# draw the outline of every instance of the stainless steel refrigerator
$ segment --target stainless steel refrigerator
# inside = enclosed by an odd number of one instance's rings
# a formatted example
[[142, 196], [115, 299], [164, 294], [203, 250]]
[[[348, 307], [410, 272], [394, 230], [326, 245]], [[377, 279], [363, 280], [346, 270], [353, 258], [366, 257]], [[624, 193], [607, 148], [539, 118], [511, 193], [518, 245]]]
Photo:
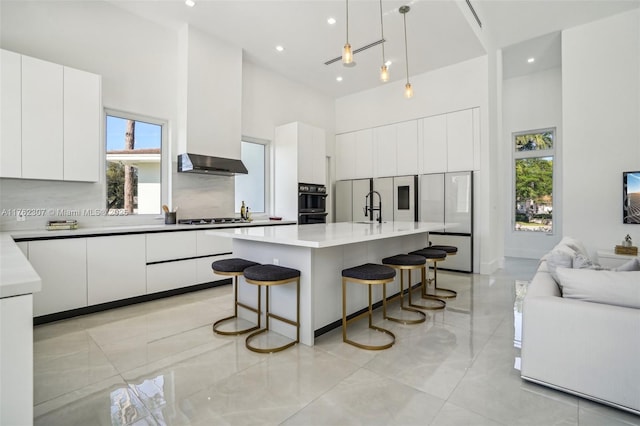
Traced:
[[439, 268], [473, 273], [473, 172], [453, 172], [421, 175], [419, 184], [420, 198], [419, 212], [421, 221], [442, 223], [442, 230], [430, 232], [429, 238], [432, 244], [454, 245], [459, 248], [457, 255], [448, 257], [446, 261], [438, 265]]

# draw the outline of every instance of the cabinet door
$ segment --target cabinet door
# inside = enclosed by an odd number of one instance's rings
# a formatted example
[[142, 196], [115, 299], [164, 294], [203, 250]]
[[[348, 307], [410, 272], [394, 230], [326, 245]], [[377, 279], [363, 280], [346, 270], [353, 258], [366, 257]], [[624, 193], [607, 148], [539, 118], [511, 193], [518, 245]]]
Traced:
[[197, 250], [196, 251], [197, 256], [218, 255], [232, 253], [232, 238], [228, 238], [220, 236], [210, 235], [206, 233], [208, 231], [196, 231]]
[[473, 114], [471, 109], [451, 113], [447, 114], [447, 171], [466, 171], [473, 170], [474, 164], [474, 149], [473, 126]]
[[320, 128], [311, 127], [312, 139], [312, 156], [311, 160], [312, 166], [313, 179], [310, 183], [326, 185], [326, 143], [325, 130]]
[[397, 175], [397, 171], [396, 167], [397, 157], [396, 149], [397, 143], [397, 125], [389, 125], [380, 127], [374, 129], [374, 145], [375, 149], [374, 164], [374, 177], [389, 177]]
[[190, 231], [182, 232], [166, 232], [146, 234], [146, 259], [147, 263], [169, 260], [183, 259], [197, 256], [197, 244], [196, 240], [197, 236], [196, 232]]
[[146, 291], [145, 235], [123, 235], [121, 236], [95, 237], [87, 239], [87, 258], [88, 304], [92, 305], [144, 295]]
[[352, 221], [356, 222], [359, 221], [366, 221], [370, 219], [370, 216], [365, 216], [365, 212], [364, 208], [366, 204], [365, 201], [366, 195], [370, 192], [371, 188], [371, 179], [360, 179], [352, 181], [352, 193], [353, 197], [352, 204]]
[[86, 239], [82, 238], [36, 241], [29, 242], [29, 261], [40, 276], [42, 281], [42, 288], [40, 292], [34, 293], [34, 316], [38, 316], [70, 310], [87, 306], [87, 254]]
[[196, 259], [196, 284], [200, 284], [205, 283], [233, 278], [227, 275], [214, 274], [211, 265], [215, 261], [232, 258], [234, 256], [230, 253], [229, 255], [215, 256], [200, 258]]
[[421, 174], [440, 173], [447, 171], [447, 119], [446, 115], [439, 115], [422, 119], [422, 139], [420, 142]]
[[335, 222], [351, 222], [353, 219], [353, 201], [352, 180], [345, 180], [343, 181], [337, 181], [335, 185], [335, 211], [336, 213]]
[[297, 182], [310, 183], [316, 183], [314, 180], [314, 143], [312, 129], [311, 127], [298, 122], [294, 143], [292, 148], [297, 150], [297, 157], [298, 177]]
[[0, 61], [2, 68], [0, 76], [0, 177], [17, 178], [22, 177], [22, 152], [21, 148], [22, 140], [21, 117], [21, 55], [5, 50], [0, 50]]
[[101, 97], [100, 93], [101, 81], [100, 76], [71, 68], [64, 67], [64, 110], [63, 119], [64, 141], [64, 180], [71, 181], [99, 181], [99, 166], [101, 141], [100, 132], [101, 106]]
[[336, 159], [336, 180], [345, 180], [354, 178], [355, 173], [353, 165], [353, 159], [355, 158], [356, 154], [355, 133], [346, 133], [344, 134], [336, 135], [335, 147]]
[[149, 294], [195, 285], [197, 280], [196, 278], [197, 260], [194, 259], [180, 261], [170, 262], [147, 265], [147, 294]]
[[373, 138], [373, 133], [372, 129], [367, 129], [355, 132], [355, 145], [356, 143], [355, 155], [352, 159], [352, 165], [355, 161], [355, 169], [354, 178], [371, 178], [373, 175], [373, 153], [374, 149]]
[[418, 137], [417, 120], [410, 121], [397, 124], [397, 175], [413, 175], [418, 174]]
[[63, 180], [63, 66], [22, 55], [22, 178]]

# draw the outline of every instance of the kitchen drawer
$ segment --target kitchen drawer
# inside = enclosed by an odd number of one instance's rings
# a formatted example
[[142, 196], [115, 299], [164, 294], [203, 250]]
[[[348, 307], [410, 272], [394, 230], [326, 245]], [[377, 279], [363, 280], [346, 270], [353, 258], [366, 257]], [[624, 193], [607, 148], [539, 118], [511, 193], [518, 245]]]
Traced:
[[208, 231], [197, 231], [197, 249], [196, 251], [198, 256], [216, 255], [228, 253], [232, 253], [232, 239], [227, 237], [208, 235], [205, 233]]
[[191, 231], [183, 232], [170, 232], [146, 234], [146, 259], [147, 263], [169, 260], [173, 260], [191, 258], [197, 256], [197, 249], [196, 236], [197, 232]]
[[196, 258], [188, 260], [147, 265], [147, 294], [155, 293], [190, 286], [196, 284]]
[[232, 258], [234, 256], [231, 254], [227, 255], [217, 256], [211, 256], [197, 259], [197, 263], [196, 276], [197, 284], [205, 283], [232, 278], [231, 276], [225, 275], [214, 274], [211, 266], [214, 261]]

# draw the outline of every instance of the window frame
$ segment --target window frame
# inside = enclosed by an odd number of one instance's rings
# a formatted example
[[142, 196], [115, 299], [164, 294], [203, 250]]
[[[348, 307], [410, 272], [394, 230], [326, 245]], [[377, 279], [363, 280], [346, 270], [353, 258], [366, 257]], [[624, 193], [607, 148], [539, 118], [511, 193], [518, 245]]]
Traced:
[[[126, 215], [132, 217], [155, 217], [162, 216], [162, 205], [170, 205], [169, 201], [170, 197], [170, 179], [169, 170], [171, 169], [170, 154], [170, 143], [168, 137], [168, 120], [122, 110], [104, 107], [103, 110], [103, 122], [102, 169], [102, 177], [101, 179], [104, 183], [102, 197], [103, 202], [106, 202], [107, 192], [107, 183], [106, 179], [107, 163], [107, 117], [109, 116], [157, 125], [161, 127], [161, 149], [160, 172], [161, 204], [158, 213], [137, 214]], [[113, 216], [121, 218], [123, 216]]]
[[[271, 195], [273, 190], [272, 185], [273, 180], [272, 177], [271, 162], [273, 145], [271, 140], [242, 135], [240, 142], [243, 143], [252, 143], [262, 145], [264, 146], [264, 202], [265, 212], [256, 212], [252, 209], [251, 212], [252, 218], [265, 218], [269, 217], [272, 210], [272, 202]], [[234, 213], [239, 214], [240, 212], [240, 205], [236, 202], [234, 208]], [[235, 201], [236, 187], [236, 183], [234, 179], [234, 199]]]
[[[558, 217], [559, 195], [558, 190], [559, 180], [558, 155], [559, 151], [557, 150], [558, 142], [558, 132], [555, 126], [523, 131], [513, 132], [510, 139], [511, 149], [511, 183], [512, 187], [510, 204], [511, 224], [510, 231], [515, 234], [520, 235], [548, 235], [552, 236], [558, 233]], [[552, 169], [552, 228], [550, 232], [527, 232], [515, 229], [516, 223], [516, 161], [521, 159], [542, 158], [547, 158], [551, 157], [553, 162]], [[553, 133], [553, 147], [549, 149], [517, 151], [515, 141], [518, 136], [529, 134], [543, 133], [548, 132]]]

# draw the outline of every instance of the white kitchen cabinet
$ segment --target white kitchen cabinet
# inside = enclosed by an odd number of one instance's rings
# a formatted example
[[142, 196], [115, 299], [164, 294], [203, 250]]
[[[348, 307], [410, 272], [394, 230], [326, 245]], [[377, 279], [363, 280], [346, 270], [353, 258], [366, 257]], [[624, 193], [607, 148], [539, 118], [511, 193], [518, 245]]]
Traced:
[[87, 258], [86, 254], [87, 238], [74, 238], [72, 239], [62, 239], [38, 241], [30, 241], [28, 249], [30, 262], [42, 280], [42, 288], [40, 292], [34, 293], [33, 302], [33, 316], [40, 316], [83, 307], [87, 306]]
[[101, 78], [97, 75], [8, 51], [2, 50], [1, 101], [0, 177], [79, 181], [99, 181], [101, 142]]
[[481, 108], [477, 107], [472, 109], [473, 119], [473, 139], [474, 161], [474, 171], [479, 171], [481, 167], [481, 163], [480, 152], [481, 154], [480, 145], [481, 138], [480, 117], [480, 109]]
[[63, 178], [67, 181], [100, 181], [100, 171], [101, 111], [101, 76], [67, 67], [64, 67], [64, 94], [63, 125], [64, 145]]
[[373, 176], [373, 158], [374, 156], [373, 129], [366, 129], [355, 132], [355, 155], [345, 160], [353, 170], [354, 168], [353, 178], [357, 179], [370, 178]]
[[98, 237], [88, 238], [86, 246], [87, 256], [87, 282], [88, 304], [92, 305], [144, 295], [146, 290], [145, 236], [141, 234], [129, 235]]
[[147, 294], [149, 294], [190, 286], [196, 284], [196, 268], [197, 266], [196, 259], [191, 259], [179, 261], [169, 262], [147, 265]]
[[397, 143], [396, 150], [397, 154], [396, 163], [396, 171], [397, 175], [417, 175], [419, 170], [418, 163], [418, 124], [417, 120], [412, 120], [397, 124]]
[[196, 279], [195, 284], [201, 284], [216, 281], [224, 280], [233, 278], [227, 275], [214, 274], [212, 268], [211, 264], [215, 261], [232, 258], [234, 257], [233, 254], [228, 254], [226, 255], [210, 256], [196, 259]]
[[375, 128], [373, 131], [374, 145], [374, 177], [388, 177], [397, 175], [397, 125], [394, 124]]
[[228, 279], [230, 276], [214, 274], [211, 265], [214, 261], [226, 259], [233, 257], [232, 250], [232, 239], [218, 236], [207, 235], [205, 231], [197, 231], [197, 252], [198, 258], [196, 261], [196, 284], [204, 283], [221, 280]]
[[17, 178], [22, 177], [22, 158], [21, 145], [22, 141], [21, 80], [21, 56], [16, 53], [0, 49], [0, 61], [2, 68], [0, 76], [0, 177]]
[[355, 132], [336, 135], [335, 148], [336, 159], [335, 170], [336, 180], [346, 180], [355, 178], [356, 173], [354, 167], [353, 160], [356, 156], [357, 150]]
[[22, 56], [22, 151], [22, 177], [34, 179], [63, 180], [63, 66], [27, 56]]
[[298, 160], [297, 164], [298, 172], [298, 178], [297, 182], [325, 185], [326, 181], [326, 172], [325, 168], [326, 160], [326, 149], [325, 134], [324, 130], [301, 123], [297, 123], [297, 144]]
[[447, 114], [447, 171], [468, 171], [474, 169], [474, 137], [473, 114], [472, 108]]
[[196, 232], [190, 231], [184, 231], [182, 232], [172, 232], [150, 233], [146, 235], [146, 263], [189, 258], [197, 256], [197, 236]]
[[420, 160], [420, 174], [442, 173], [447, 171], [447, 116], [445, 114], [425, 118], [420, 120], [422, 127], [422, 137], [419, 144]]

